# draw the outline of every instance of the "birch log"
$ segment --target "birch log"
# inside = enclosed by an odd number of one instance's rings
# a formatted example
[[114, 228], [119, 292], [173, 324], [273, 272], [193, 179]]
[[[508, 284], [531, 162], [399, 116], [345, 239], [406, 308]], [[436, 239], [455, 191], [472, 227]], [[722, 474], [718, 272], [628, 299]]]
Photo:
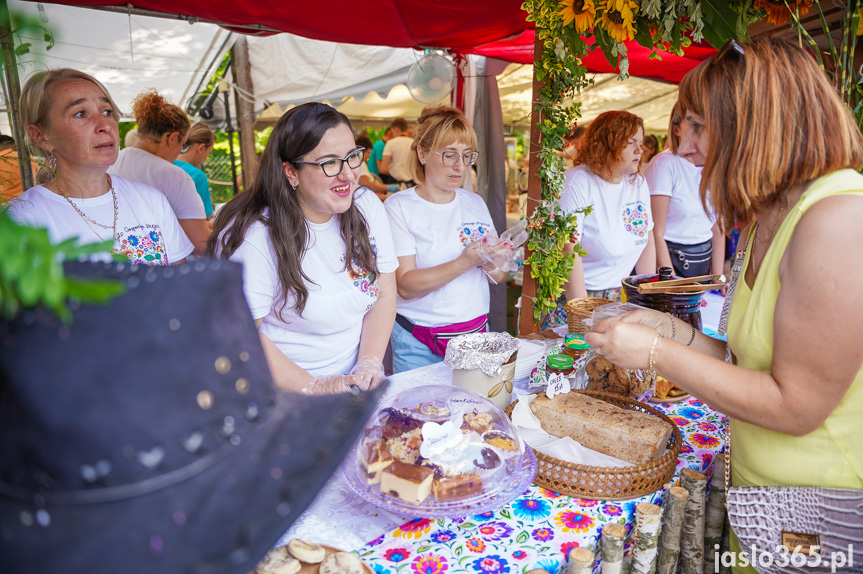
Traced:
[[626, 528], [620, 524], [607, 524], [602, 528], [601, 551], [601, 574], [622, 574], [622, 569], [626, 536]]
[[587, 548], [575, 548], [570, 552], [568, 560], [568, 574], [591, 574], [594, 561], [594, 553]]
[[732, 572], [731, 567], [723, 565], [721, 561], [722, 556], [726, 553], [730, 553], [730, 539], [731, 527], [727, 513], [725, 514], [724, 520], [723, 531], [720, 546], [720, 561], [719, 574], [731, 574]]
[[705, 495], [707, 481], [705, 475], [692, 469], [686, 468], [681, 471], [681, 486], [689, 492], [689, 497], [686, 504], [681, 545], [681, 574], [704, 574], [704, 567]]
[[681, 547], [681, 538], [686, 504], [689, 497], [689, 492], [683, 488], [676, 486], [669, 489], [664, 509], [658, 561], [658, 574], [675, 574]]
[[719, 551], [726, 512], [726, 496], [725, 473], [726, 455], [719, 454], [714, 459], [713, 472], [710, 483], [710, 488], [705, 515], [705, 560], [708, 564], [707, 570], [711, 571], [715, 561], [715, 554]]
[[636, 520], [635, 527], [636, 537], [631, 547], [632, 561], [632, 574], [655, 574], [662, 514], [660, 506], [648, 503], [641, 503], [636, 506]]

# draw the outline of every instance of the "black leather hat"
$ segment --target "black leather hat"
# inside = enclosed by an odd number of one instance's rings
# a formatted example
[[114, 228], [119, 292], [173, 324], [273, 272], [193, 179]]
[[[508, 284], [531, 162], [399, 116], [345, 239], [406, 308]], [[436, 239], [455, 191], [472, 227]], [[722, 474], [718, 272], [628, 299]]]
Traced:
[[374, 392], [313, 397], [274, 390], [257, 332], [243, 296], [241, 267], [230, 262], [202, 260], [175, 267], [150, 268], [125, 264], [80, 263], [67, 266], [67, 274], [120, 279], [128, 291], [104, 306], [82, 306], [74, 311], [72, 324], [64, 325], [44, 310], [28, 311], [0, 327], [0, 568], [4, 574], [102, 573], [119, 574], [219, 573], [246, 574], [308, 505], [345, 456], [378, 401], [383, 385]]

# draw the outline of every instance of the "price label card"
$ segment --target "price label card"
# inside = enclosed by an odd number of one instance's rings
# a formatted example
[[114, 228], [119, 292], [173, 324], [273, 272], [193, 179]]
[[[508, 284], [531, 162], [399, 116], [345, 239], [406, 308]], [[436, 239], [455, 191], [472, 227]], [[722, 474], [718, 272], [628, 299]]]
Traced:
[[423, 424], [422, 431], [423, 441], [420, 448], [420, 453], [423, 458], [432, 458], [435, 454], [439, 454], [458, 445], [462, 440], [463, 434], [458, 426], [457, 428], [453, 421], [447, 421], [443, 423], [437, 423], [430, 421]]
[[560, 373], [556, 373], [550, 377], [548, 385], [546, 389], [546, 395], [550, 400], [556, 395], [570, 392], [571, 388], [569, 379]]

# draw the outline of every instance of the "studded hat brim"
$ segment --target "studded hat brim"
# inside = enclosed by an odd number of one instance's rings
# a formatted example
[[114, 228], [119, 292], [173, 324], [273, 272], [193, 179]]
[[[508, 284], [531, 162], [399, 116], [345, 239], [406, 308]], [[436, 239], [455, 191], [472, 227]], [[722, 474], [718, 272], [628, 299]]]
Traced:
[[72, 324], [65, 325], [45, 310], [29, 311], [0, 326], [0, 556], [4, 574], [70, 572], [142, 574], [163, 573], [247, 573], [288, 528], [340, 464], [378, 402], [382, 388], [366, 393], [311, 397], [274, 390], [258, 335], [243, 294], [240, 266], [225, 262], [200, 261], [179, 267], [149, 269], [127, 265], [75, 264], [66, 269], [72, 274], [124, 281], [128, 291], [105, 306], [84, 306], [74, 310]]

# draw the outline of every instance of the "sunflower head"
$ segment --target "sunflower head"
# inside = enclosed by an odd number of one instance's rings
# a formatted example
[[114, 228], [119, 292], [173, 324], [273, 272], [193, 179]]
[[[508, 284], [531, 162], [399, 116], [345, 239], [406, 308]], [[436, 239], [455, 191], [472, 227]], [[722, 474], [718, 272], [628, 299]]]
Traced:
[[594, 25], [595, 21], [596, 9], [593, 0], [564, 0], [559, 4], [562, 8], [558, 13], [563, 19], [563, 26], [567, 26], [574, 22], [575, 29], [577, 33], [582, 33], [587, 31]]
[[799, 13], [800, 16], [807, 14], [812, 5], [813, 0], [787, 0], [787, 5], [785, 0], [755, 0], [753, 8], [757, 9], [762, 7], [766, 13], [766, 21], [775, 25], [782, 25], [789, 21], [793, 13]]
[[603, 11], [600, 18], [602, 26], [614, 40], [620, 43], [624, 42], [633, 38], [635, 34], [634, 21], [638, 7], [634, 0], [602, 0], [599, 5], [599, 10]]

